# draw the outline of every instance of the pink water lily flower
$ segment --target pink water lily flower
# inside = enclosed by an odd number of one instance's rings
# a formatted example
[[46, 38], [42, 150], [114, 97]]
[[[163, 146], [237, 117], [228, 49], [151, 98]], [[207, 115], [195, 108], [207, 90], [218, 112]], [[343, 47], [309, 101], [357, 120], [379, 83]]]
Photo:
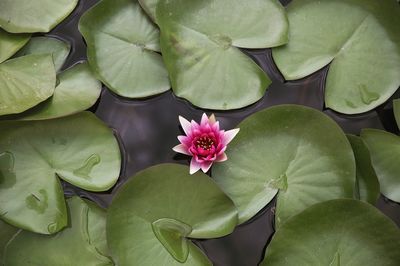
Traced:
[[191, 122], [180, 116], [179, 115], [179, 120], [186, 136], [178, 136], [178, 140], [182, 143], [172, 148], [176, 152], [192, 156], [190, 167], [190, 174], [193, 174], [201, 169], [205, 173], [208, 171], [214, 162], [221, 162], [227, 160], [225, 152], [228, 142], [229, 144], [239, 131], [239, 128], [226, 131], [220, 130], [219, 123], [212, 114], [209, 118], [206, 114], [203, 114], [200, 124], [192, 120]]

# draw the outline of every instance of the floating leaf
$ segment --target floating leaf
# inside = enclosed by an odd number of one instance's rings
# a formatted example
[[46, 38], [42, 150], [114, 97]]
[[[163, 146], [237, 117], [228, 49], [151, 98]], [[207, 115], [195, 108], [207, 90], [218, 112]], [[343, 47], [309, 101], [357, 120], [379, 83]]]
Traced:
[[393, 106], [394, 114], [399, 130], [400, 128], [400, 99], [397, 99], [393, 101]]
[[244, 2], [240, 0], [223, 0], [219, 1], [209, 0], [194, 0], [190, 1], [180, 0], [158, 2], [156, 20], [161, 29], [161, 46], [164, 60], [170, 75], [173, 90], [177, 96], [187, 99], [196, 106], [211, 109], [235, 109], [249, 105], [260, 99], [271, 82], [261, 68], [254, 62], [236, 47], [251, 48], [263, 48], [281, 45], [287, 42], [287, 31], [288, 27], [284, 9], [277, 0], [251, 0]]
[[6, 60], [14, 54], [29, 41], [31, 35], [27, 34], [12, 34], [5, 31], [0, 28], [0, 63]]
[[339, 199], [317, 204], [290, 219], [276, 232], [266, 250], [266, 257], [260, 265], [277, 266], [287, 265], [306, 266], [317, 266], [324, 265], [337, 266], [341, 265], [364, 266], [374, 266], [378, 265], [397, 266], [400, 260], [400, 232], [397, 226], [387, 217], [378, 211], [375, 207], [360, 201], [348, 199]]
[[55, 67], [56, 71], [60, 70], [69, 54], [71, 48], [69, 44], [63, 41], [59, 40], [55, 38], [47, 37], [35, 37], [30, 40], [28, 44], [19, 51], [16, 55], [17, 57], [26, 55], [31, 54], [52, 54]]
[[138, 0], [138, 1], [140, 5], [145, 11], [150, 18], [154, 21], [155, 21], [156, 13], [156, 7], [159, 1], [160, 0]]
[[211, 265], [207, 258], [188, 238], [211, 238], [220, 237], [231, 233], [237, 223], [237, 212], [232, 202], [216, 185], [207, 175], [199, 172], [193, 175], [189, 175], [189, 167], [175, 164], [162, 164], [147, 169], [139, 173], [128, 181], [120, 190], [113, 200], [108, 212], [107, 227], [107, 237], [113, 257], [118, 265], [180, 265], [184, 262], [189, 265]]
[[372, 165], [369, 151], [363, 140], [359, 137], [352, 135], [346, 135], [352, 146], [355, 158], [356, 164], [356, 182], [354, 194], [355, 198], [368, 202], [375, 205], [380, 195], [380, 185]]
[[88, 46], [88, 57], [89, 63], [93, 70], [98, 76], [100, 80], [116, 93], [125, 97], [135, 98], [146, 97], [161, 93], [170, 89], [168, 75], [159, 52], [159, 31], [146, 15], [139, 5], [135, 0], [103, 0], [96, 5], [86, 13], [82, 17], [79, 24], [79, 29], [86, 41]]
[[77, 4], [79, 0], [1, 0], [0, 5], [0, 28], [2, 28], [9, 32], [15, 33], [34, 32], [48, 32], [53, 28], [71, 13]]
[[239, 124], [240, 132], [231, 143], [227, 150], [228, 160], [224, 163], [215, 165], [212, 171], [213, 178], [234, 202], [239, 212], [239, 222], [243, 223], [252, 217], [274, 198], [277, 193], [276, 222], [277, 227], [293, 215], [316, 203], [332, 199], [348, 197], [352, 198], [355, 179], [355, 165], [353, 153], [350, 145], [343, 132], [335, 122], [321, 112], [305, 107], [293, 105], [283, 105], [270, 108], [252, 115]]
[[[92, 236], [89, 232], [93, 226], [97, 227], [99, 222], [105, 225], [105, 212], [94, 204], [87, 203], [78, 197], [75, 197], [68, 200], [68, 207], [71, 218], [68, 227], [54, 235], [41, 235], [26, 231], [22, 231], [8, 244], [5, 254], [5, 264], [10, 266], [33, 265], [51, 266], [58, 265], [96, 265], [101, 266], [114, 265], [112, 261], [103, 254], [99, 253], [97, 248], [92, 241]], [[106, 241], [105, 228], [103, 225], [103, 232], [99, 231], [94, 237]]]
[[105, 191], [114, 185], [119, 175], [121, 161], [118, 144], [110, 129], [92, 114], [87, 111], [76, 115], [57, 119], [41, 121], [8, 121], [0, 122], [0, 160], [1, 164], [0, 173], [0, 215], [2, 219], [15, 226], [38, 233], [49, 234], [57, 232], [67, 224], [67, 216], [64, 198], [59, 178], [84, 189], [92, 191]]
[[101, 83], [96, 79], [94, 77], [86, 63], [81, 63], [65, 71], [59, 75], [59, 83], [56, 88], [52, 97], [45, 101], [21, 114], [16, 115], [13, 119], [26, 120], [41, 120], [62, 117], [83, 111], [91, 107], [97, 100], [101, 92]]
[[292, 0], [287, 9], [290, 26], [289, 41], [287, 45], [273, 50], [273, 57], [279, 69], [287, 81], [302, 78], [322, 68], [330, 63], [325, 89], [325, 96], [326, 106], [342, 113], [351, 114], [369, 111], [386, 101], [397, 89], [400, 85], [400, 26], [400, 6], [394, 1], [356, 0]]
[[400, 157], [400, 137], [397, 136], [391, 133], [375, 129], [364, 129], [361, 133], [361, 137], [365, 142], [370, 152], [372, 164], [373, 167], [379, 180], [381, 193], [386, 197], [396, 202], [400, 202], [400, 163], [399, 165]]
[[19, 229], [12, 226], [0, 220], [0, 265], [4, 265], [4, 263], [3, 259], [4, 259], [3, 255], [6, 246], [13, 236], [17, 233]]
[[0, 115], [20, 113], [34, 106], [50, 97], [54, 91], [56, 80], [56, 75], [53, 62], [51, 55], [29, 55], [23, 57], [12, 59], [0, 64]]

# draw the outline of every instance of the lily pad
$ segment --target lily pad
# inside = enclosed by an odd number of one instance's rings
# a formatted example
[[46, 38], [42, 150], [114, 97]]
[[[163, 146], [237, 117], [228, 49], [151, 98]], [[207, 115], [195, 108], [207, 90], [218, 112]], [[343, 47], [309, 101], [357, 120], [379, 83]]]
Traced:
[[4, 252], [5, 248], [8, 243], [12, 238], [19, 230], [19, 229], [12, 226], [0, 220], [0, 265], [4, 265]]
[[400, 260], [400, 232], [398, 228], [390, 219], [378, 211], [375, 207], [360, 201], [348, 199], [338, 199], [314, 205], [289, 220], [276, 232], [266, 250], [266, 257], [260, 265], [277, 266], [287, 265], [310, 266], [330, 265], [335, 266], [343, 265], [362, 266], [374, 266], [378, 265], [397, 266]]
[[150, 18], [154, 21], [155, 21], [156, 13], [156, 8], [159, 1], [160, 0], [138, 0], [138, 1], [140, 5], [145, 11]]
[[53, 94], [56, 82], [56, 75], [53, 62], [51, 55], [47, 54], [48, 55], [30, 55], [9, 60], [0, 64], [0, 115], [20, 113], [34, 106], [50, 97]]
[[396, 121], [397, 124], [399, 129], [400, 129], [400, 99], [397, 99], [393, 101], [393, 106], [394, 114]]
[[346, 135], [352, 146], [355, 158], [356, 164], [356, 182], [354, 194], [355, 198], [371, 203], [373, 205], [375, 205], [380, 195], [380, 187], [378, 179], [374, 170], [372, 164], [369, 151], [363, 140], [360, 137], [352, 135]]
[[237, 109], [251, 104], [259, 100], [264, 94], [271, 81], [257, 64], [241, 52], [237, 47], [246, 48], [264, 48], [278, 46], [287, 42], [288, 23], [284, 10], [278, 0], [251, 0], [244, 2], [240, 0], [223, 0], [219, 1], [207, 0], [172, 0], [158, 2], [156, 10], [157, 14], [156, 19], [161, 31], [161, 46], [164, 60], [170, 75], [173, 90], [177, 96], [187, 99], [193, 104], [200, 107], [210, 109]]
[[132, 98], [140, 98], [155, 95], [166, 91], [170, 89], [168, 74], [163, 63], [162, 57], [159, 53], [159, 30], [146, 15], [136, 0], [103, 0], [82, 16], [79, 25], [79, 29], [87, 42], [89, 63], [93, 70], [101, 81], [109, 88], [116, 93], [122, 96]]
[[[71, 218], [68, 227], [54, 235], [41, 235], [26, 231], [22, 231], [8, 244], [5, 254], [5, 265], [15, 266], [34, 265], [52, 266], [57, 265], [96, 265], [101, 266], [114, 265], [111, 259], [100, 253], [95, 244], [89, 231], [93, 226], [97, 227], [99, 222], [105, 225], [106, 216], [105, 211], [93, 204], [88, 203], [78, 197], [75, 197], [68, 200], [68, 207]], [[103, 226], [103, 231], [98, 231], [98, 235], [93, 236], [106, 242], [105, 226]]]
[[91, 107], [96, 102], [100, 95], [101, 91], [101, 83], [96, 79], [94, 77], [87, 63], [80, 63], [65, 71], [59, 75], [59, 83], [55, 89], [53, 96], [47, 100], [21, 114], [16, 115], [13, 119], [24, 120], [40, 120], [56, 118], [71, 115], [85, 110]]
[[55, 38], [47, 37], [34, 37], [29, 41], [27, 45], [20, 50], [16, 55], [17, 57], [32, 54], [52, 54], [55, 67], [56, 71], [60, 70], [69, 54], [71, 48], [69, 44], [63, 41], [59, 40]]
[[379, 180], [381, 193], [386, 197], [396, 202], [400, 202], [400, 166], [399, 162], [400, 154], [400, 137], [391, 133], [375, 129], [365, 129], [361, 132], [361, 136], [367, 145], [370, 152], [372, 164], [373, 167]]
[[28, 42], [30, 38], [30, 34], [12, 34], [5, 31], [0, 28], [0, 63], [6, 60], [14, 54]]
[[91, 113], [83, 112], [79, 114], [58, 119], [39, 121], [8, 121], [0, 122], [0, 174], [0, 217], [7, 222], [23, 229], [44, 234], [52, 234], [62, 229], [67, 224], [67, 215], [63, 193], [59, 178], [84, 189], [92, 191], [104, 191], [112, 187], [118, 179], [121, 162], [118, 144], [111, 130]]
[[187, 238], [212, 238], [224, 236], [232, 232], [237, 222], [237, 212], [232, 202], [207, 175], [199, 172], [193, 175], [189, 175], [189, 167], [175, 164], [163, 164], [146, 169], [130, 179], [120, 190], [113, 200], [108, 212], [107, 227], [107, 237], [112, 255], [118, 265], [183, 265], [211, 265], [206, 256]]
[[234, 201], [239, 213], [239, 222], [243, 223], [251, 218], [273, 199], [278, 192], [275, 223], [277, 227], [289, 218], [316, 203], [338, 198], [352, 198], [356, 172], [354, 157], [351, 147], [344, 133], [335, 122], [321, 112], [307, 107], [292, 105], [281, 105], [258, 112], [252, 115], [239, 124], [240, 132], [230, 144], [226, 152], [228, 160], [222, 164], [215, 165], [212, 170], [212, 176], [222, 189]]
[[48, 32], [53, 28], [71, 13], [77, 4], [79, 0], [2, 0], [0, 3], [0, 27], [11, 33], [23, 33], [44, 32]]
[[330, 64], [325, 87], [325, 96], [326, 106], [342, 113], [351, 114], [366, 112], [385, 102], [397, 89], [400, 85], [400, 32], [400, 6], [394, 1], [356, 0], [292, 0], [287, 9], [290, 24], [289, 41], [287, 45], [273, 50], [273, 57], [279, 69], [287, 81], [302, 78]]

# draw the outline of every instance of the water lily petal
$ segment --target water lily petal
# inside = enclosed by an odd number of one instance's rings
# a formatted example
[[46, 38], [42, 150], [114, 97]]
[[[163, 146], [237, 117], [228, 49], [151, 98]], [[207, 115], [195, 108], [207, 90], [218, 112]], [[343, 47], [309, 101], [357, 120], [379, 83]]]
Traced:
[[207, 161], [201, 164], [201, 169], [204, 173], [209, 172], [207, 171], [211, 168], [212, 162], [213, 161]]
[[216, 120], [215, 115], [213, 114], [211, 114], [209, 118], [210, 125], [211, 124], [213, 124], [217, 122], [218, 123]]
[[174, 147], [173, 148], [174, 151], [180, 153], [187, 155], [191, 155], [191, 154], [188, 150], [187, 146], [183, 144], [179, 144]]
[[224, 135], [223, 144], [226, 145], [231, 142], [234, 137], [236, 136], [240, 129], [238, 128], [230, 130], [229, 130], [224, 133]]
[[188, 135], [191, 133], [191, 128], [192, 130], [191, 123], [183, 117], [181, 116], [179, 116], [179, 120], [183, 130], [184, 130], [185, 134]]
[[201, 166], [200, 163], [198, 163], [194, 157], [191, 159], [190, 168], [190, 174], [193, 174], [199, 170], [200, 170]]
[[202, 126], [206, 126], [208, 124], [209, 120], [209, 119], [205, 113], [203, 113], [201, 120], [201, 121], [200, 125]]
[[221, 153], [223, 154], [218, 155], [215, 161], [218, 162], [222, 162], [227, 160], [228, 159], [226, 154], [225, 153]]
[[188, 147], [190, 147], [192, 142], [192, 139], [186, 136], [181, 136], [183, 135], [177, 137], [180, 142]]

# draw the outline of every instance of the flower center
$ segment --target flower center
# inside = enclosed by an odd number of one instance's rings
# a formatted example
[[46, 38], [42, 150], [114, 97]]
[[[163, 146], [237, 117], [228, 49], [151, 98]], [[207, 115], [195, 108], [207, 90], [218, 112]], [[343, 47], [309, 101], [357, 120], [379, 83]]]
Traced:
[[207, 136], [203, 136], [196, 140], [196, 145], [198, 148], [202, 148], [204, 150], [211, 150], [211, 149], [214, 145], [214, 140], [211, 138]]

